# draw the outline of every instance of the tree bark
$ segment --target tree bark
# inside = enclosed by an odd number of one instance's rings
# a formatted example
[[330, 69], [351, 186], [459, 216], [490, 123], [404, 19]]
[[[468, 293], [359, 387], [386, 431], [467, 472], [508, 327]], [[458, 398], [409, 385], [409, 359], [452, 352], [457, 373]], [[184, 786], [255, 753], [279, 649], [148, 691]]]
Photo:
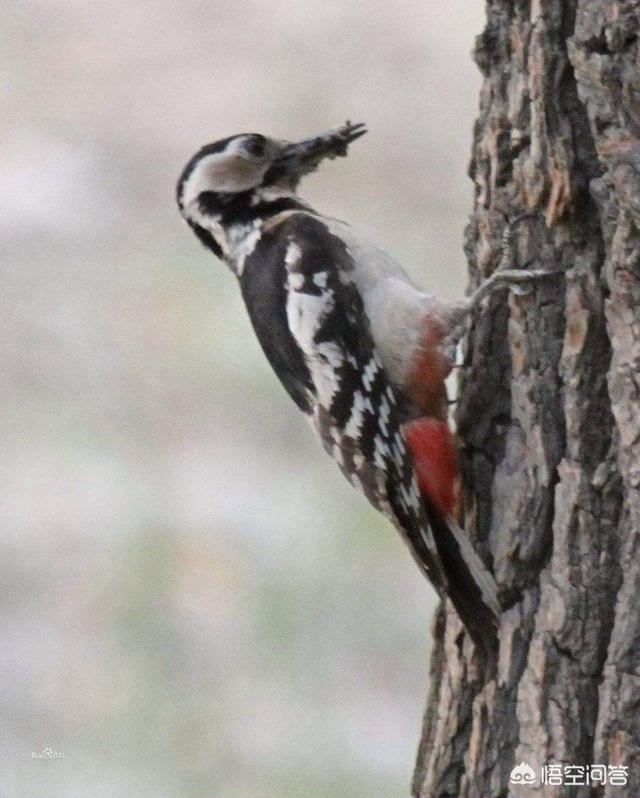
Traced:
[[[499, 654], [494, 662], [482, 662], [450, 606], [441, 607], [435, 621], [430, 691], [412, 791], [419, 798], [471, 798], [553, 796], [639, 798], [640, 789], [640, 233], [640, 3], [628, 0], [487, 0], [487, 27], [476, 42], [475, 57], [484, 77], [471, 166], [476, 201], [465, 239], [472, 287], [480, 283], [497, 265], [505, 220], [531, 210], [515, 229], [514, 264], [521, 268], [563, 268], [565, 274], [538, 282], [527, 295], [498, 291], [475, 318], [465, 342], [457, 418], [462, 457], [464, 526], [496, 574], [505, 608], [501, 621]], [[627, 766], [627, 785], [614, 783], [609, 769], [605, 785], [587, 784], [589, 771], [568, 770], [567, 766]], [[535, 784], [511, 783], [510, 770], [522, 761], [534, 770]], [[560, 766], [563, 785], [541, 783], [543, 765]]]

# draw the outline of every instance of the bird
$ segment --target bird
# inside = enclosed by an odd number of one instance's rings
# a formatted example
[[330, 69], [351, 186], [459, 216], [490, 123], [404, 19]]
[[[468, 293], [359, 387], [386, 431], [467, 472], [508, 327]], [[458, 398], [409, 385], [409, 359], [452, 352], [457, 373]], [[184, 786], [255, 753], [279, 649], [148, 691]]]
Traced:
[[300, 179], [316, 170], [322, 161], [347, 156], [348, 147], [367, 132], [365, 124], [348, 122], [340, 127], [294, 143], [252, 133], [236, 134], [201, 147], [186, 164], [178, 180], [176, 194], [180, 214], [203, 245], [228, 266], [238, 280], [253, 329], [265, 355], [287, 393], [310, 422], [327, 453], [332, 456], [346, 477], [400, 532], [419, 567], [442, 599], [449, 598], [477, 648], [495, 650], [501, 605], [495, 579], [456, 520], [458, 477], [455, 440], [448, 424], [448, 404], [445, 380], [454, 365], [455, 349], [470, 313], [493, 288], [536, 278], [540, 273], [510, 269], [505, 262], [470, 297], [451, 303], [419, 288], [395, 260], [344, 222], [322, 214], [311, 207], [298, 194]]

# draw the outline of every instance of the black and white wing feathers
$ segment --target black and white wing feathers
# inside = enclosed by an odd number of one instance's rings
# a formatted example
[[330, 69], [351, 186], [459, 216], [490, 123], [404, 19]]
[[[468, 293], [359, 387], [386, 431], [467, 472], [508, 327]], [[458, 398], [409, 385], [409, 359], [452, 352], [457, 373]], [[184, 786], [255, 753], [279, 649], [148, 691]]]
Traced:
[[[364, 306], [353, 277], [355, 266], [344, 243], [319, 218], [303, 212], [290, 216], [262, 240], [247, 263], [241, 281], [249, 312], [266, 354], [288, 391], [311, 419], [328, 453], [335, 459], [349, 480], [366, 495], [373, 505], [391, 519], [408, 544], [416, 561], [441, 595], [449, 595], [472, 634], [485, 642], [494, 626], [491, 594], [493, 582], [481, 561], [462, 532], [443, 519], [420, 493], [411, 457], [403, 438], [401, 405], [405, 400], [388, 380], [374, 344]], [[278, 295], [278, 306], [265, 307], [266, 294]]]

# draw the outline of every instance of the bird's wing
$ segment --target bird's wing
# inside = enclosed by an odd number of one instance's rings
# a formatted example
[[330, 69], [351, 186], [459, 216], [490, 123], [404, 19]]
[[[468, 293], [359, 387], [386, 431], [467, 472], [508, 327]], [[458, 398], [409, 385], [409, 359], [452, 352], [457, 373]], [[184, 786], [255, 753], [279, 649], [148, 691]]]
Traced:
[[[487, 605], [487, 579], [479, 585], [475, 571], [479, 568], [492, 579], [468, 540], [465, 546], [420, 492], [412, 459], [405, 442], [402, 427], [401, 398], [388, 379], [376, 350], [361, 296], [353, 278], [354, 265], [344, 244], [318, 217], [301, 213], [289, 218], [278, 232], [280, 257], [284, 262], [286, 321], [291, 338], [301, 353], [313, 396], [308, 411], [327, 451], [332, 455], [351, 482], [365, 493], [370, 502], [390, 518], [406, 540], [414, 557], [439, 593], [450, 595], [468, 628], [483, 616], [482, 605]], [[469, 566], [467, 549], [471, 550], [473, 562]]]

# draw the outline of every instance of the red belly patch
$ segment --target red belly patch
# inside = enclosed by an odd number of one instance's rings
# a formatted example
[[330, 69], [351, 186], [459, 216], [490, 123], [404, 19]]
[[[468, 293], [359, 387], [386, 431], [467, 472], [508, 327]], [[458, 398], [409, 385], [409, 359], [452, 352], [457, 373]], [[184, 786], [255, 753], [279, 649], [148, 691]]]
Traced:
[[420, 342], [415, 352], [412, 365], [407, 375], [406, 390], [414, 406], [426, 416], [439, 418], [444, 421], [447, 417], [448, 410], [445, 380], [452, 368], [452, 363], [441, 349], [445, 334], [445, 326], [436, 319], [427, 316], [423, 321]]
[[453, 516], [456, 504], [458, 483], [457, 476], [456, 453], [452, 434], [446, 422], [433, 417], [422, 417], [409, 422], [404, 429], [406, 442], [412, 455], [420, 489], [444, 516]]

